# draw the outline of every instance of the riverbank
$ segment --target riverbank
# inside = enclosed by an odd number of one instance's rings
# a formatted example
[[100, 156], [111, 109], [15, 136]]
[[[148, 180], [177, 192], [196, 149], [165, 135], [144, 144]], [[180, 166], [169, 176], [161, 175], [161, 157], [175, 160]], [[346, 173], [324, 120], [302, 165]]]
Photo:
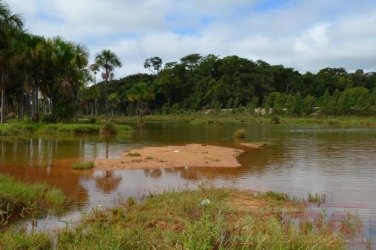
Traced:
[[29, 122], [19, 121], [14, 121], [4, 124], [0, 124], [0, 136], [23, 136], [34, 135], [43, 136], [50, 135], [61, 136], [92, 135], [97, 135], [126, 134], [131, 135], [132, 131], [131, 127], [126, 125], [116, 124], [115, 125], [108, 123], [104, 122], [91, 124], [71, 123], [65, 124], [66, 123], [49, 124]]
[[12, 177], [0, 174], [0, 227], [7, 224], [9, 220], [10, 220], [22, 217], [30, 217], [52, 210], [56, 211], [63, 210], [65, 205], [68, 203], [68, 199], [61, 190], [42, 183], [30, 184], [24, 183], [14, 179]]
[[202, 144], [188, 144], [186, 145], [165, 146], [153, 147], [147, 147], [133, 150], [126, 152], [117, 159], [98, 159], [93, 162], [97, 169], [112, 170], [145, 169], [179, 168], [190, 167], [211, 167], [234, 168], [242, 166], [237, 159], [240, 154], [244, 153], [244, 151], [239, 149]]
[[[333, 221], [327, 218], [324, 212], [312, 217], [306, 216], [309, 212], [305, 204], [297, 202], [283, 194], [270, 192], [262, 194], [228, 189], [201, 188], [196, 191], [169, 192], [158, 195], [151, 195], [138, 202], [130, 198], [125, 202], [114, 208], [97, 208], [84, 217], [78, 225], [57, 232], [56, 239], [56, 249], [245, 249], [345, 249], [346, 237], [356, 235], [361, 227], [355, 217], [347, 217], [341, 221]], [[53, 235], [46, 233], [35, 233], [30, 235], [20, 232], [8, 232], [0, 235], [0, 249], [32, 248], [53, 249]]]
[[241, 123], [278, 124], [289, 124], [291, 125], [298, 124], [333, 126], [349, 127], [354, 126], [376, 126], [376, 117], [338, 116], [303, 117], [274, 116], [272, 115], [269, 116], [253, 115], [245, 113], [236, 113], [221, 112], [213, 114], [194, 113], [177, 115], [178, 114], [158, 115], [149, 115], [141, 117], [137, 116], [113, 116], [109, 118], [113, 124], [143, 123], [144, 122], [185, 122], [195, 124], [205, 123], [215, 125], [220, 125], [224, 123], [237, 122]]

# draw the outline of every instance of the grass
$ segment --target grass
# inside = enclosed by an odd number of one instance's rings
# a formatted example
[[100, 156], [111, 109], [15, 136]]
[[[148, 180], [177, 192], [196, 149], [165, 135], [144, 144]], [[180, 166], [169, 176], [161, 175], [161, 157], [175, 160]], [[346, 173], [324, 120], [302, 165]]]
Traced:
[[42, 183], [32, 184], [26, 184], [16, 180], [12, 177], [0, 174], [0, 224], [6, 224], [10, 218], [29, 216], [50, 210], [50, 209], [59, 210], [67, 204], [68, 200], [65, 195], [61, 190]]
[[93, 161], [86, 161], [82, 162], [75, 163], [72, 165], [72, 169], [77, 170], [86, 170], [94, 168], [95, 166]]
[[[258, 116], [246, 113], [229, 113], [221, 112], [214, 114], [205, 114], [197, 112], [196, 113], [184, 114], [152, 115], [144, 116], [142, 119], [143, 122], [151, 121], [155, 122], [172, 121], [176, 121], [197, 124], [202, 124], [221, 125], [232, 122], [271, 124], [271, 122], [276, 123], [276, 120], [271, 119], [276, 116]], [[340, 116], [334, 116], [300, 117], [278, 116], [278, 122], [281, 124], [290, 124], [294, 125], [305, 124], [310, 125], [314, 124], [328, 126], [340, 126], [344, 127], [359, 126], [376, 126], [376, 117]], [[140, 118], [137, 116], [115, 116], [111, 118], [111, 124], [126, 124], [132, 122], [140, 122]], [[100, 121], [100, 118], [96, 119]]]
[[49, 235], [45, 233], [37, 233], [29, 234], [21, 233], [14, 231], [15, 232], [0, 233], [0, 249], [4, 250], [25, 249], [35, 249], [42, 250], [53, 249], [53, 244], [51, 239]]
[[80, 135], [103, 135], [101, 134], [112, 135], [118, 133], [123, 133], [131, 134], [132, 128], [128, 126], [124, 125], [112, 125], [107, 123], [101, 124], [88, 124], [82, 123], [62, 124], [64, 123], [52, 124], [36, 123], [20, 121], [15, 121], [5, 124], [0, 124], [0, 136], [11, 136], [34, 135], [60, 135], [64, 136], [69, 135], [73, 136]]
[[[253, 193], [227, 189], [200, 188], [198, 191], [168, 192], [158, 195], [151, 195], [140, 202], [136, 202], [132, 199], [114, 208], [108, 208], [94, 209], [82, 219], [79, 225], [57, 232], [56, 249], [345, 249], [345, 238], [350, 233], [358, 233], [359, 226], [356, 222], [355, 217], [348, 216], [344, 222], [334, 222], [327, 219], [323, 213], [315, 218], [306, 217], [307, 209], [304, 204], [291, 201], [286, 195], [271, 193], [257, 195]], [[12, 249], [20, 249], [21, 246], [26, 249], [43, 245], [45, 249], [50, 249], [52, 238], [47, 242], [45, 234], [25, 235], [9, 232], [0, 237], [0, 249], [6, 249], [6, 245], [11, 241]], [[21, 245], [22, 241], [17, 241], [17, 237], [25, 237], [24, 242], [29, 242], [29, 246]]]
[[320, 203], [324, 203], [326, 200], [326, 195], [324, 194], [319, 194], [317, 193], [313, 194], [309, 193], [308, 198], [308, 202], [322, 204]]
[[127, 155], [131, 157], [137, 157], [141, 156], [140, 153], [134, 152], [129, 152]]

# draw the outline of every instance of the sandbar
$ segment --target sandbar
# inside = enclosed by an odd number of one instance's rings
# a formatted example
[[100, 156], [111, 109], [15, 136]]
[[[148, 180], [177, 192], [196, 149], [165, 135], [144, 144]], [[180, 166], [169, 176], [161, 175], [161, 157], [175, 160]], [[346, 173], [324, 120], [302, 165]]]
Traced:
[[111, 170], [149, 169], [177, 168], [186, 167], [207, 167], [230, 168], [242, 167], [238, 160], [238, 156], [244, 152], [243, 150], [226, 147], [202, 144], [186, 144], [188, 145], [168, 146], [157, 146], [134, 149], [123, 154], [117, 159], [98, 159], [94, 161], [96, 169]]

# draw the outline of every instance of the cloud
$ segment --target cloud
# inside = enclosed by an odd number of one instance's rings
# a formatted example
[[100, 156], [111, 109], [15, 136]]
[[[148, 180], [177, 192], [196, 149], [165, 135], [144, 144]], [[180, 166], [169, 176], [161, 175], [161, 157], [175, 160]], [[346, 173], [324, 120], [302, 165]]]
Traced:
[[371, 0], [360, 0], [356, 1], [346, 0], [284, 0], [188, 0], [184, 1], [168, 0], [109, 0], [105, 1], [93, 0], [7, 0], [14, 12], [23, 14], [26, 19], [26, 28], [33, 33], [49, 36], [61, 35], [66, 39], [87, 44], [93, 56], [102, 49], [110, 49], [117, 53], [122, 59], [124, 67], [115, 73], [119, 77], [138, 72], [146, 72], [142, 65], [145, 59], [154, 56], [160, 56], [164, 62], [177, 61], [183, 56], [191, 53], [212, 54], [223, 56], [234, 54], [254, 60], [261, 59], [273, 64], [281, 64], [303, 71], [316, 71], [327, 66], [336, 67], [344, 67], [351, 71], [360, 68], [368, 70], [376, 70], [376, 30], [372, 28], [376, 22], [376, 3]]

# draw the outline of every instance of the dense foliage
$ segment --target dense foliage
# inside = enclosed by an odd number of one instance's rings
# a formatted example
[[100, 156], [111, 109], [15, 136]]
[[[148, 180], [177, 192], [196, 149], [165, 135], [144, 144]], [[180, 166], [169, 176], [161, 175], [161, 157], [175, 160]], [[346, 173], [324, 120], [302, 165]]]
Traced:
[[[118, 80], [114, 80], [114, 69], [123, 65], [117, 55], [111, 51], [104, 50], [96, 56], [94, 64], [88, 65], [89, 52], [83, 45], [64, 40], [60, 37], [47, 38], [30, 34], [23, 30], [23, 16], [13, 14], [6, 3], [0, 0], [0, 123], [9, 118], [41, 120], [48, 122], [71, 120], [75, 115], [128, 114], [144, 115], [150, 113], [160, 114], [193, 112], [206, 110], [213, 111], [222, 109], [261, 114], [276, 114], [293, 116], [326, 115], [376, 115], [376, 72], [365, 73], [362, 69], [351, 73], [342, 68], [325, 68], [314, 74], [309, 72], [302, 74], [296, 70], [279, 65], [272, 65], [260, 60], [254, 61], [236, 56], [219, 57], [214, 55], [191, 54], [181, 58], [179, 62], [170, 62], [163, 65], [162, 59], [158, 57], [147, 58], [143, 66], [152, 74], [134, 74]], [[100, 70], [103, 81], [97, 84], [97, 74]], [[91, 81], [93, 86], [85, 87]]]
[[[80, 92], [84, 85], [91, 77], [87, 67], [88, 63], [89, 53], [87, 49], [84, 45], [64, 40], [61, 37], [47, 38], [30, 34], [23, 30], [23, 20], [22, 16], [13, 14], [8, 6], [5, 2], [0, 0], [0, 89], [1, 93], [0, 100], [0, 111], [1, 124], [7, 118], [17, 117], [21, 119], [25, 117], [38, 121], [42, 114], [44, 119], [49, 122], [57, 120], [70, 120], [79, 108]], [[98, 64], [98, 70], [101, 66], [107, 70], [102, 77], [107, 80], [110, 77], [107, 65]]]
[[[179, 62], [166, 63], [162, 69], [155, 70], [152, 75], [144, 74], [136, 74], [109, 83], [110, 106], [113, 113], [122, 114], [138, 114], [142, 115], [148, 112], [161, 114], [208, 110], [230, 109], [245, 110], [250, 112], [269, 113], [294, 116], [307, 116], [312, 114], [333, 115], [370, 115], [376, 113], [376, 72], [366, 73], [361, 70], [351, 73], [342, 68], [325, 68], [314, 74], [309, 72], [302, 74], [293, 69], [278, 65], [272, 65], [260, 60], [256, 62], [236, 56], [229, 56], [222, 58], [212, 55], [202, 56], [198, 54], [192, 54], [182, 58]], [[84, 114], [93, 114], [94, 100], [104, 101], [103, 90], [103, 83], [99, 84], [83, 91]], [[145, 67], [152, 67], [153, 58], [145, 60]]]

